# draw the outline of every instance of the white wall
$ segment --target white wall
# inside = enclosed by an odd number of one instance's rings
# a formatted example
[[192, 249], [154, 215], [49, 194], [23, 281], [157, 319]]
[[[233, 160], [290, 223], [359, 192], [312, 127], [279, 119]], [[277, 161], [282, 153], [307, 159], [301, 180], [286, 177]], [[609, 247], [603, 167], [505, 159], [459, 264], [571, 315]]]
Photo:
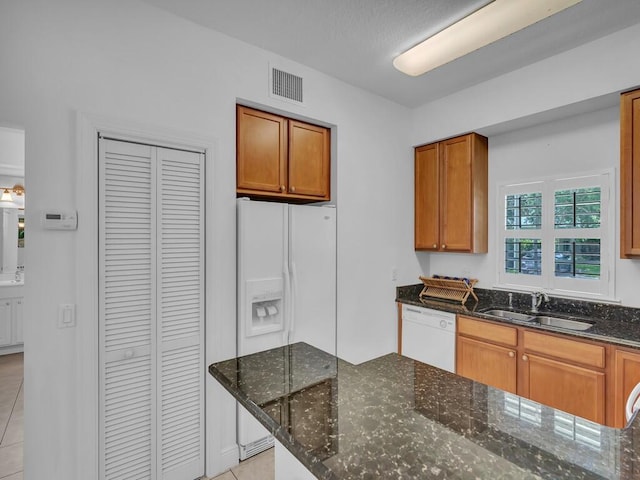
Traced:
[[[27, 270], [25, 317], [25, 478], [95, 478], [95, 472], [85, 469], [91, 464], [95, 439], [86, 437], [85, 427], [76, 415], [87, 398], [77, 396], [92, 373], [90, 357], [96, 346], [83, 344], [83, 326], [96, 321], [95, 314], [78, 318], [78, 329], [56, 329], [57, 304], [88, 302], [77, 294], [87, 272], [86, 246], [79, 243], [87, 224], [81, 215], [79, 232], [46, 232], [38, 227], [38, 214], [47, 207], [83, 210], [86, 199], [77, 197], [76, 176], [80, 163], [96, 161], [76, 155], [76, 112], [95, 114], [165, 130], [208, 138], [215, 144], [213, 163], [215, 180], [206, 189], [214, 200], [212, 211], [207, 211], [208, 235], [215, 237], [207, 257], [214, 278], [208, 278], [207, 363], [235, 355], [235, 103], [238, 98], [337, 125], [337, 186], [338, 210], [339, 354], [349, 360], [360, 361], [395, 350], [395, 309], [391, 268], [398, 268], [398, 284], [413, 283], [421, 270], [412, 249], [411, 149], [408, 142], [409, 118], [408, 110], [302, 66], [179, 19], [141, 3], [122, 0], [107, 2], [91, 0], [11, 0], [2, 3], [0, 18], [0, 61], [3, 73], [0, 97], [0, 124], [18, 125], [26, 129], [26, 177], [29, 189]], [[222, 464], [221, 452], [231, 452], [234, 444], [233, 402], [208, 378], [207, 414], [210, 426], [222, 426], [220, 430], [210, 430], [208, 452], [217, 464], [209, 467], [209, 474]], [[270, 60], [293, 69], [305, 78], [305, 108], [274, 100], [267, 95], [267, 73]]]
[[633, 26], [597, 40], [482, 83], [419, 107], [413, 110], [411, 141], [413, 146], [471, 131], [486, 131], [509, 130], [513, 124], [522, 123], [523, 119], [534, 117], [539, 121], [547, 115], [557, 117], [575, 105], [597, 100], [604, 96], [631, 89], [640, 84], [640, 64], [631, 60], [634, 56], [640, 33], [640, 24]]
[[[6, 126], [0, 126], [0, 177], [24, 177], [25, 148], [25, 132], [20, 129], [13, 128]], [[10, 187], [14, 185], [11, 178], [0, 178], [1, 185], [5, 185]]]
[[[479, 287], [491, 288], [497, 280], [495, 232], [496, 224], [496, 185], [506, 181], [611, 168], [619, 175], [619, 120], [618, 93], [640, 84], [640, 64], [630, 61], [640, 36], [640, 24], [596, 41], [491, 80], [413, 110], [412, 144], [416, 145], [470, 131], [476, 131], [489, 135], [489, 253], [485, 255], [421, 254], [430, 258], [430, 273], [479, 277]], [[616, 262], [616, 296], [624, 305], [640, 307], [635, 287], [640, 269], [640, 260], [619, 260], [619, 178], [615, 180], [616, 226], [615, 254]], [[533, 125], [515, 130], [522, 125]], [[571, 115], [579, 110], [581, 115]]]

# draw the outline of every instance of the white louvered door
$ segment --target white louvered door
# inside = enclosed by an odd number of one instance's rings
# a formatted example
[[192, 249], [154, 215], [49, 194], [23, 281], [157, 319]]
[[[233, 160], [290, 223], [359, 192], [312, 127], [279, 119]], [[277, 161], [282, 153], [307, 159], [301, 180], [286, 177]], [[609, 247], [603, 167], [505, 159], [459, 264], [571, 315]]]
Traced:
[[203, 175], [204, 159], [202, 154], [108, 139], [99, 139], [100, 207], [100, 395], [100, 452], [101, 478], [105, 480], [190, 480], [204, 474], [204, 418], [203, 295], [204, 287], [203, 266], [204, 254]]
[[203, 474], [204, 443], [203, 439], [204, 371], [203, 348], [204, 274], [203, 235], [203, 156], [190, 152], [162, 149], [158, 151], [158, 180], [159, 191], [157, 263], [159, 267], [158, 273], [159, 381], [159, 430], [158, 453], [163, 480], [192, 479]]

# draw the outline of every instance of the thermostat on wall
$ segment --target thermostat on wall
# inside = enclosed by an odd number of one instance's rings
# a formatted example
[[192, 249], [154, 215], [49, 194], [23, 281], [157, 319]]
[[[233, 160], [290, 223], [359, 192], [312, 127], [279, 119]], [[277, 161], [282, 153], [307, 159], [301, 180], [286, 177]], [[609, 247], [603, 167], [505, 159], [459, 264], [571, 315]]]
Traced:
[[42, 212], [42, 225], [44, 229], [57, 230], [76, 230], [78, 221], [77, 218], [77, 211], [48, 210]]

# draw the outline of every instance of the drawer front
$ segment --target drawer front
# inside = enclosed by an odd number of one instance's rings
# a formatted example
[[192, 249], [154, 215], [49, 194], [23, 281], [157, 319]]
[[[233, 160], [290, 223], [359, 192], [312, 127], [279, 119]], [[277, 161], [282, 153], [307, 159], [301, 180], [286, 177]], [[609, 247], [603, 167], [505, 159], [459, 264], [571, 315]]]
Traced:
[[486, 340], [490, 342], [513, 346], [517, 346], [517, 328], [476, 320], [461, 316], [458, 316], [458, 333], [464, 335]]
[[525, 350], [539, 353], [576, 363], [599, 368], [605, 368], [606, 351], [604, 346], [554, 336], [525, 330], [523, 336], [523, 345]]

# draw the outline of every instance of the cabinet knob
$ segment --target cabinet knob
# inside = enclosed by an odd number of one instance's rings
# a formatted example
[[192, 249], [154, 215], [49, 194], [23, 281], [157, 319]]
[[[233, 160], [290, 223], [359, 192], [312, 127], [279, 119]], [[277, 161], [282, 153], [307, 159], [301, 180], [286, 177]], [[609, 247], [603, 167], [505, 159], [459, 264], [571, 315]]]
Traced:
[[523, 355], [522, 358], [523, 361], [528, 361], [528, 357], [527, 355]]
[[441, 248], [443, 249], [446, 249], [446, 245], [444, 244], [443, 243]]
[[280, 188], [281, 192], [285, 192], [286, 190], [286, 189], [285, 185], [281, 185]]
[[292, 185], [290, 189], [292, 193], [295, 192], [295, 187], [293, 186]]
[[437, 244], [434, 243], [433, 246], [434, 249], [437, 248]]
[[508, 354], [508, 355], [510, 358], [514, 358], [515, 357], [515, 353], [512, 351], [511, 350]]

